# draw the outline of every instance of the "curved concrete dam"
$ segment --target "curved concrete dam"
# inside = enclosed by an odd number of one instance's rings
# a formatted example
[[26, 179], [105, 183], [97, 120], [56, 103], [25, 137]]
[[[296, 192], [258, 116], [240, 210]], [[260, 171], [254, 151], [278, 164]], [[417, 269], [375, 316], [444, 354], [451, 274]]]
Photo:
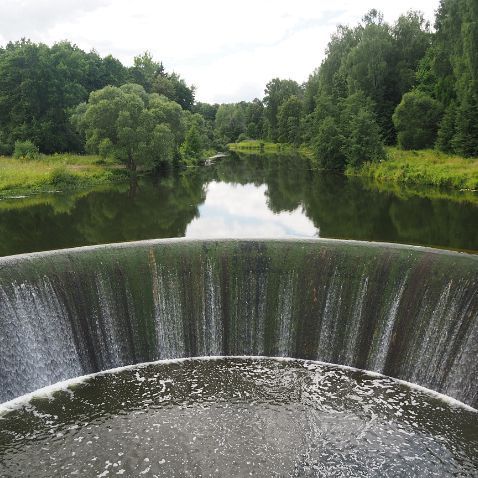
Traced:
[[170, 358], [216, 355], [284, 356], [322, 361], [370, 370], [418, 384], [455, 398], [476, 408], [478, 403], [478, 256], [409, 246], [329, 240], [221, 240], [191, 241], [173, 239], [90, 247], [8, 257], [0, 260], [0, 402], [62, 380], [124, 365]]

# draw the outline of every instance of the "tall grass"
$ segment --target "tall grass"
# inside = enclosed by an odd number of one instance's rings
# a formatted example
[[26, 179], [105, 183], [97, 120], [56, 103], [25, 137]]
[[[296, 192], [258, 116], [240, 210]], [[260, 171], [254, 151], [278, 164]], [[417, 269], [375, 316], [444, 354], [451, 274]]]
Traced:
[[110, 182], [124, 175], [124, 171], [114, 162], [102, 160], [99, 156], [85, 156], [66, 154], [57, 154], [50, 156], [42, 156], [38, 159], [31, 160], [25, 159], [16, 159], [9, 157], [0, 157], [0, 196], [15, 191], [39, 192], [54, 189], [66, 190], [84, 186], [92, 185]]
[[478, 190], [478, 158], [468, 158], [442, 153], [434, 150], [404, 151], [397, 148], [387, 148], [388, 159], [378, 163], [366, 163], [358, 169], [347, 169], [346, 174], [369, 177], [377, 181], [390, 181], [405, 185], [430, 185], [438, 187], [452, 188], [466, 190]]

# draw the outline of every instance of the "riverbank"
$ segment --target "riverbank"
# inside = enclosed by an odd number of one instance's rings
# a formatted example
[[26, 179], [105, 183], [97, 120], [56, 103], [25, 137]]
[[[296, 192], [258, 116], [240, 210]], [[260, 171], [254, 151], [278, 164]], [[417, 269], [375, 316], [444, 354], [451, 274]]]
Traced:
[[377, 163], [366, 163], [358, 169], [347, 169], [345, 175], [366, 177], [379, 182], [391, 182], [403, 185], [428, 185], [443, 188], [450, 188], [468, 191], [478, 191], [478, 158], [466, 158], [447, 154], [434, 150], [405, 151], [391, 146], [387, 151], [388, 159]]
[[247, 140], [236, 143], [231, 143], [227, 145], [228, 149], [231, 151], [243, 154], [300, 154], [306, 157], [312, 158], [312, 152], [309, 147], [303, 146], [297, 147], [293, 145], [284, 143], [277, 143], [259, 140]]
[[87, 155], [83, 156], [70, 154], [57, 154], [49, 156], [43, 156], [39, 159], [31, 160], [6, 157], [0, 157], [0, 197], [14, 194], [29, 193], [38, 193], [59, 190], [63, 191], [109, 183], [127, 178], [127, 172], [123, 166], [111, 160], [104, 160], [100, 157], [95, 155]]
[[[349, 168], [344, 172], [348, 176], [357, 176], [371, 179], [377, 183], [392, 183], [403, 186], [430, 186], [467, 191], [478, 191], [478, 158], [467, 158], [447, 154], [434, 150], [405, 151], [394, 147], [387, 147], [387, 160], [376, 163], [366, 163], [358, 168]], [[292, 145], [253, 140], [237, 143], [228, 144], [228, 148], [232, 151], [244, 154], [284, 154], [293, 153], [300, 154], [314, 161], [312, 149], [306, 146], [296, 147]]]

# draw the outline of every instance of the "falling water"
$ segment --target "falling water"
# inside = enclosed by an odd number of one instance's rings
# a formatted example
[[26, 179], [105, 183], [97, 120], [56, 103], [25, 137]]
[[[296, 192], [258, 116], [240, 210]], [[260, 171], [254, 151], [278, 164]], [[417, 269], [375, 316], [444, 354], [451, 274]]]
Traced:
[[415, 247], [328, 240], [215, 241], [159, 240], [119, 245], [92, 247], [3, 258], [0, 264], [0, 402], [62, 380], [118, 366], [161, 359], [206, 355], [257, 355], [282, 356], [325, 361], [369, 369], [425, 386], [477, 407], [478, 398], [478, 256]]

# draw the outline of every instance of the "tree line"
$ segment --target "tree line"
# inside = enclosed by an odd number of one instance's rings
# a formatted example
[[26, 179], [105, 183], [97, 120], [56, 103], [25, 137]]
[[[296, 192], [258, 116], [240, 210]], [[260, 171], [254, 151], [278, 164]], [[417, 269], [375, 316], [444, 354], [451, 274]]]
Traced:
[[102, 58], [95, 51], [86, 52], [66, 41], [49, 46], [23, 39], [0, 48], [0, 155], [34, 156], [39, 152], [47, 154], [59, 152], [87, 152], [114, 157], [125, 162], [129, 169], [136, 169], [137, 164], [152, 167], [179, 159], [196, 160], [210, 145], [212, 132], [207, 131], [207, 124], [202, 116], [192, 111], [195, 92], [178, 74], [166, 72], [162, 63], [156, 62], [148, 52], [134, 58], [134, 66], [126, 67], [111, 55]]
[[136, 57], [133, 66], [127, 67], [110, 55], [102, 58], [94, 51], [86, 52], [68, 42], [60, 42], [50, 47], [25, 40], [11, 43], [0, 49], [0, 154], [11, 154], [15, 150], [19, 156], [38, 153], [69, 152], [89, 152], [117, 158], [134, 170], [138, 164], [149, 167], [177, 161], [198, 161], [207, 149], [220, 149], [228, 143], [248, 138], [309, 146], [313, 151], [320, 167], [339, 170], [358, 166], [365, 161], [379, 161], [385, 158], [385, 146], [397, 144], [404, 149], [436, 148], [466, 156], [478, 156], [478, 5], [476, 0], [441, 0], [433, 29], [420, 12], [410, 11], [402, 15], [392, 24], [386, 23], [378, 10], [370, 10], [356, 26], [339, 26], [328, 44], [324, 60], [302, 85], [293, 80], [275, 78], [267, 83], [263, 98], [231, 104], [209, 104], [195, 101], [195, 90], [176, 73], [170, 73], [147, 52]]
[[[312, 148], [320, 166], [329, 169], [344, 170], [347, 166], [355, 167], [366, 161], [377, 161], [385, 158], [384, 146], [397, 144], [404, 149], [433, 148], [466, 156], [478, 156], [478, 3], [474, 0], [441, 0], [433, 30], [420, 12], [410, 11], [400, 16], [394, 24], [386, 23], [378, 10], [370, 10], [356, 27], [339, 26], [329, 42], [324, 60], [303, 85], [289, 79], [274, 78], [266, 85], [264, 99], [230, 105], [216, 105], [215, 133], [227, 142], [249, 138], [308, 145]], [[211, 105], [201, 105], [205, 112]]]

